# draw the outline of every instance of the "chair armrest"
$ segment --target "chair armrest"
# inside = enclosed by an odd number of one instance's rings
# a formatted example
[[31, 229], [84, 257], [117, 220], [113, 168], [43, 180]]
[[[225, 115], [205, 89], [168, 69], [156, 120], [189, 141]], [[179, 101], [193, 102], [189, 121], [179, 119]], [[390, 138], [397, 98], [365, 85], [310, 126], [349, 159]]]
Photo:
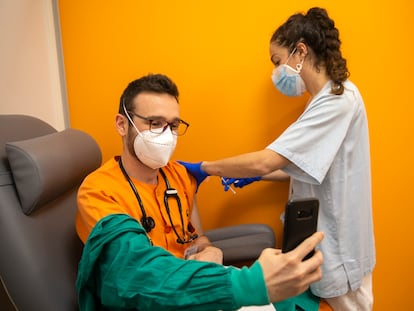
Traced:
[[223, 251], [223, 264], [234, 264], [239, 262], [252, 261], [256, 260], [259, 256], [263, 249], [271, 247], [271, 248], [275, 247], [276, 243], [274, 232], [268, 225], [262, 224], [244, 224], [240, 225], [231, 226], [205, 231], [205, 235], [209, 238], [213, 245], [219, 248]]

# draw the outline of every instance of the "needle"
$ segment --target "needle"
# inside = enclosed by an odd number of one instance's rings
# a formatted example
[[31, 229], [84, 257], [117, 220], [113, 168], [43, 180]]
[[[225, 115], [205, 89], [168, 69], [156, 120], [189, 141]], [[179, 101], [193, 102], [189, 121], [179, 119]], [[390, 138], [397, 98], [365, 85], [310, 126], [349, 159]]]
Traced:
[[227, 183], [224, 178], [223, 176], [222, 178], [221, 178], [224, 183], [226, 184], [233, 194], [236, 194], [236, 191], [229, 185], [227, 185]]

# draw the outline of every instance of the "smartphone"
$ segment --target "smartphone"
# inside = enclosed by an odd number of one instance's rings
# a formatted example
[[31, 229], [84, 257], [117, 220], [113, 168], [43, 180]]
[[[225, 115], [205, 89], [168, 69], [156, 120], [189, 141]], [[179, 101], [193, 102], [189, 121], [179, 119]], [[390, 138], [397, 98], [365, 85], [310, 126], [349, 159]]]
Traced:
[[[317, 228], [319, 204], [319, 200], [315, 198], [304, 198], [302, 199], [290, 200], [286, 203], [284, 225], [282, 244], [282, 252], [284, 253], [294, 249], [304, 240], [316, 232]], [[305, 256], [303, 260], [305, 260], [313, 256], [314, 250]]]

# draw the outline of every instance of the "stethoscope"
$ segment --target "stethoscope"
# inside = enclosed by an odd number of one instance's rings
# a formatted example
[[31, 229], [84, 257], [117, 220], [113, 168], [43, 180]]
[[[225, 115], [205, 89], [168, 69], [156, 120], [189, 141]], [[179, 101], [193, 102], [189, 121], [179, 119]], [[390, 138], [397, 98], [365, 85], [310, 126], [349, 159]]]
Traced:
[[[164, 203], [169, 219], [172, 228], [174, 232], [177, 237], [177, 243], [182, 244], [190, 243], [195, 240], [199, 236], [196, 234], [191, 234], [190, 232], [188, 239], [184, 224], [184, 220], [183, 216], [182, 211], [181, 201], [178, 195], [178, 191], [170, 186], [169, 182], [165, 174], [161, 168], [159, 170], [164, 180], [166, 185], [166, 189], [164, 193]], [[142, 213], [141, 224], [148, 234], [155, 226], [155, 222], [153, 218], [147, 215], [142, 201], [136, 188], [134, 184], [127, 173], [122, 163], [121, 157], [120, 156], [118, 162], [120, 168], [122, 172], [129, 184], [137, 200], [140, 207]], [[173, 197], [176, 200], [180, 216], [182, 231], [182, 238], [178, 233], [173, 223], [171, 215], [168, 200]]]

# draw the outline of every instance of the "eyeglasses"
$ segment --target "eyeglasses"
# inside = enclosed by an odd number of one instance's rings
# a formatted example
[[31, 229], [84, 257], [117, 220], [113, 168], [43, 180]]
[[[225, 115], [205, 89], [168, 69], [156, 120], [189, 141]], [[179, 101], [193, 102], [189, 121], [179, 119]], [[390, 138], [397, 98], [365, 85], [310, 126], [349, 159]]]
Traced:
[[179, 119], [175, 121], [171, 122], [167, 122], [167, 121], [161, 118], [159, 119], [153, 119], [146, 117], [140, 115], [134, 112], [129, 111], [131, 114], [139, 118], [148, 122], [150, 132], [157, 134], [161, 134], [162, 133], [166, 130], [168, 126], [170, 127], [171, 131], [174, 135], [180, 136], [185, 134], [189, 125], [188, 123], [183, 120]]

